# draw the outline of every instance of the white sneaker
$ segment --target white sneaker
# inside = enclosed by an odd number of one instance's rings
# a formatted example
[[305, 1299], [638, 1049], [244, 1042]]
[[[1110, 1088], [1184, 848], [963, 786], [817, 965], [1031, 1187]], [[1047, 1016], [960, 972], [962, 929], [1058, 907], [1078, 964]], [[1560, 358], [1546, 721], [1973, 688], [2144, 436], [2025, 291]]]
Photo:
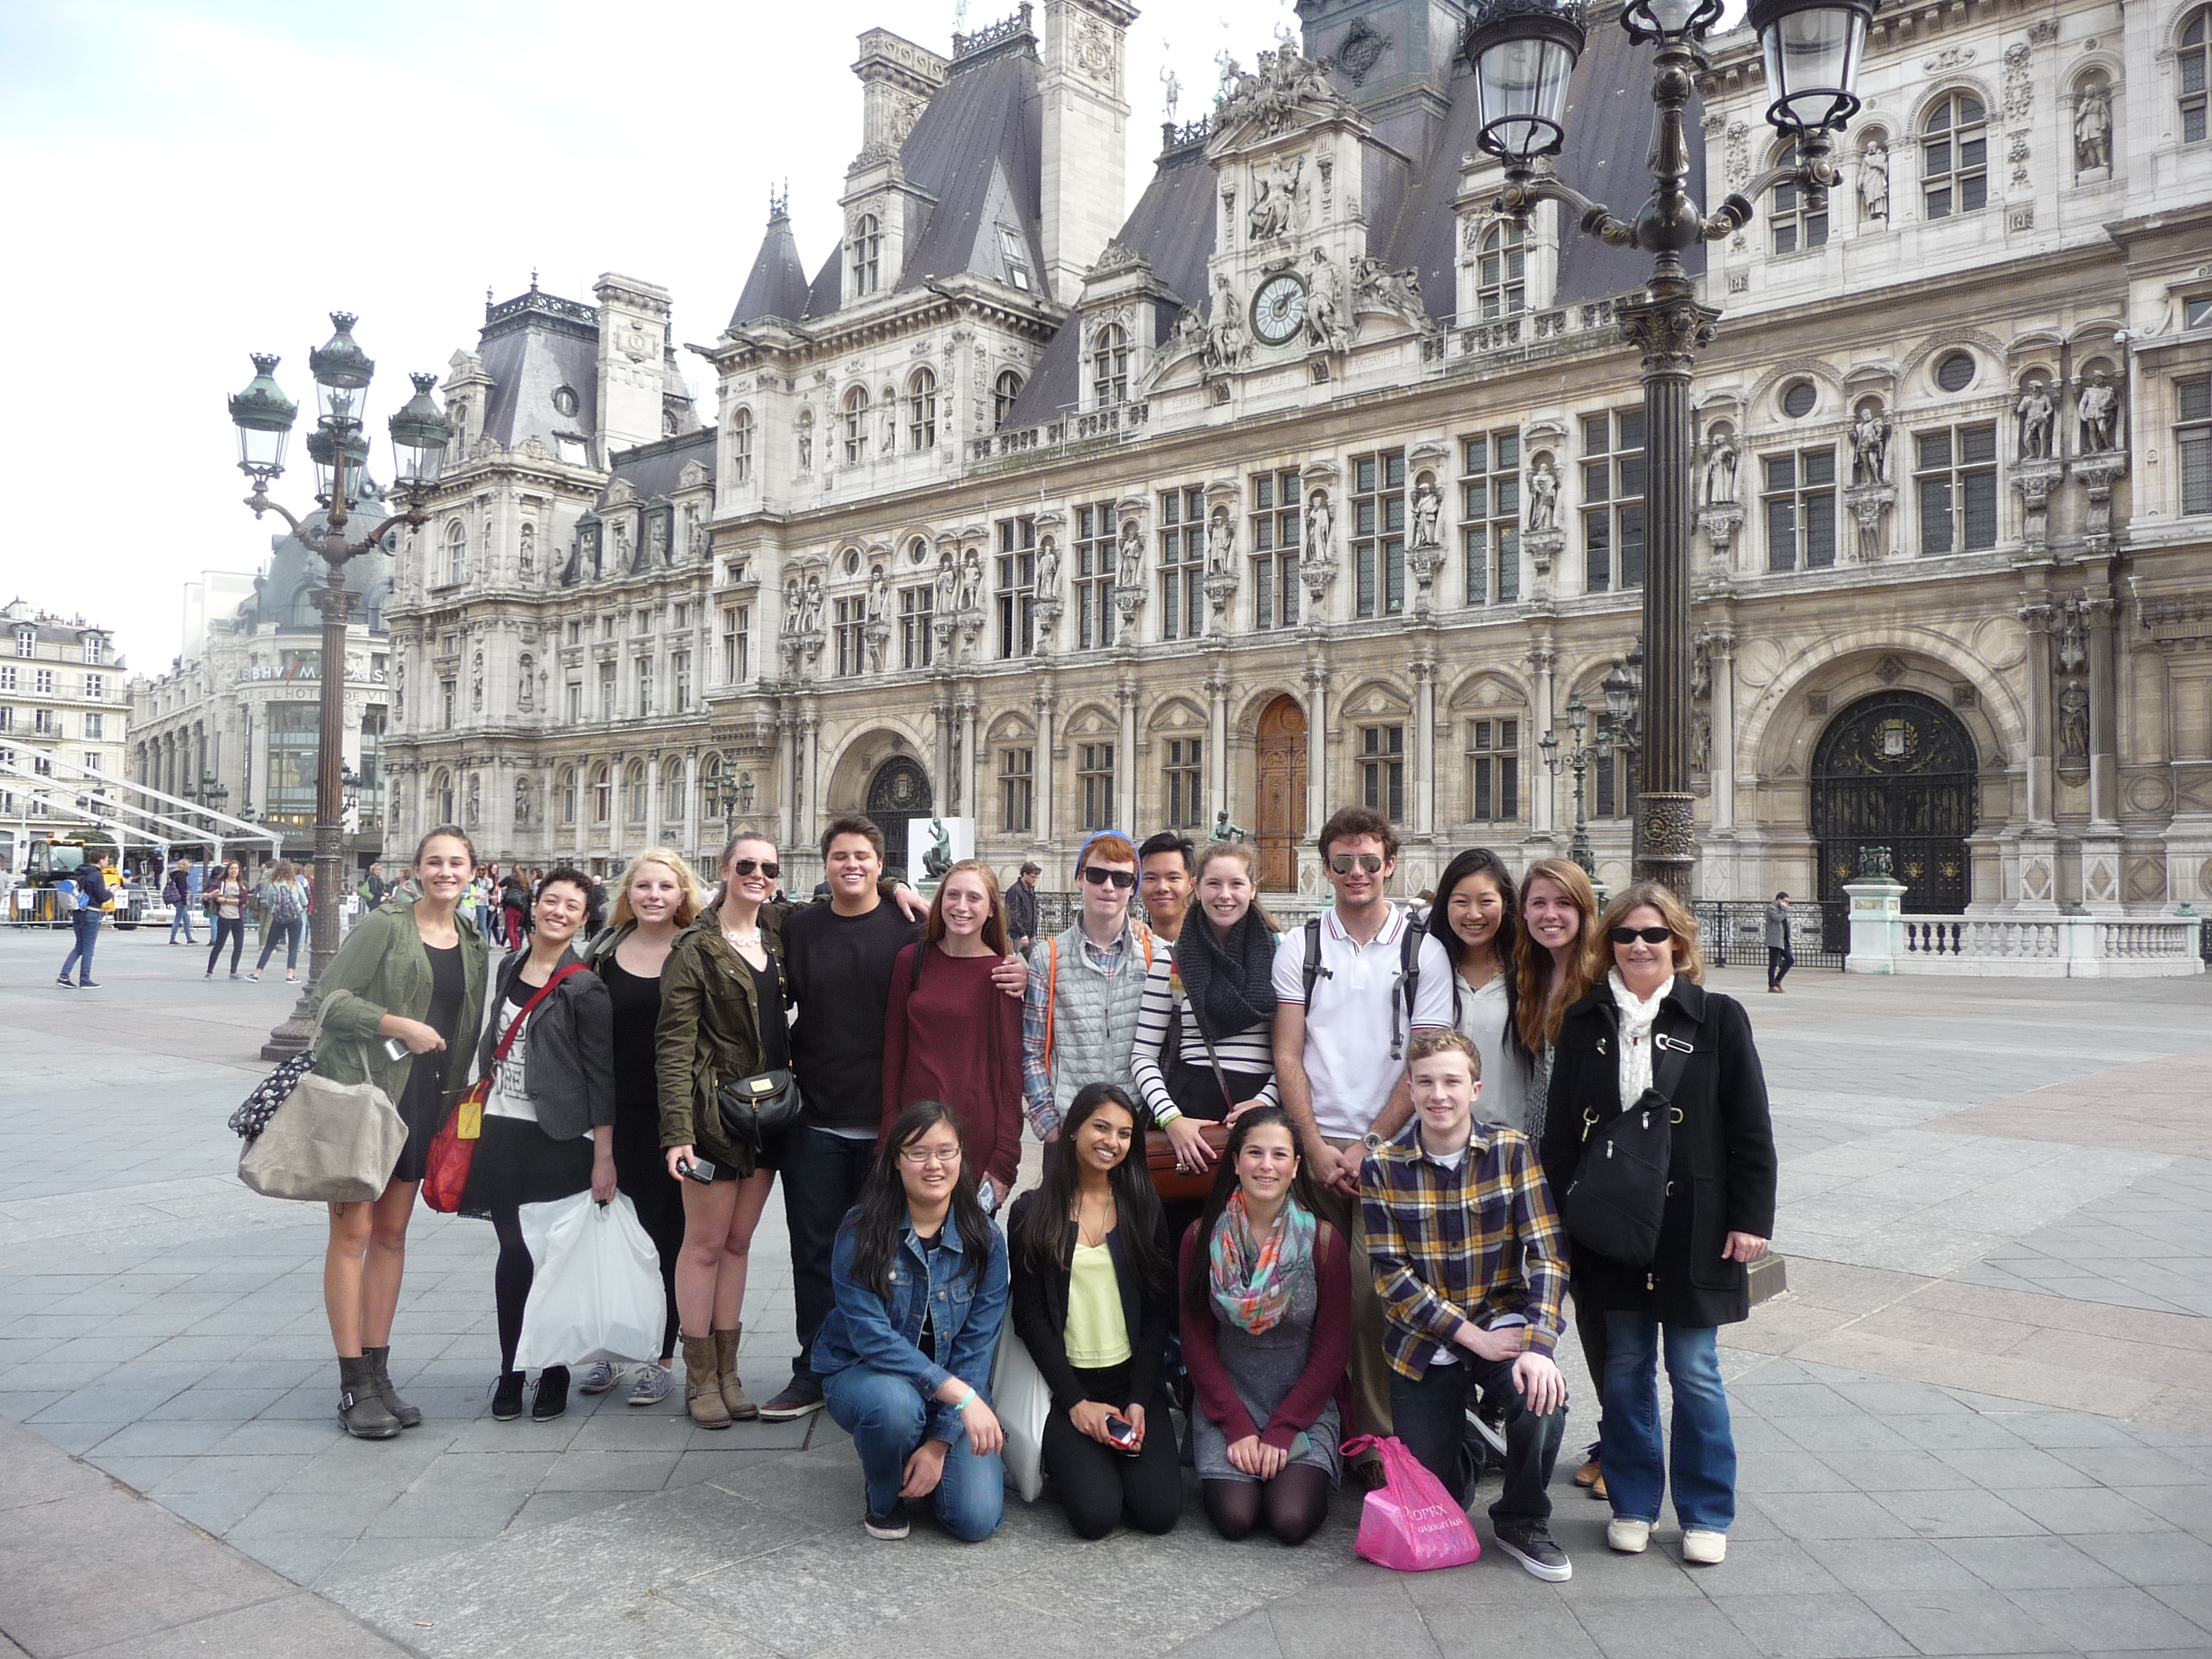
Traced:
[[1683, 1560], [1689, 1564], [1716, 1565], [1725, 1561], [1727, 1537], [1725, 1533], [1709, 1529], [1688, 1529], [1683, 1534], [1682, 1547]]
[[580, 1393], [594, 1395], [607, 1392], [615, 1386], [624, 1374], [625, 1368], [620, 1368], [607, 1361], [600, 1361], [583, 1370], [577, 1384]]
[[646, 1363], [637, 1368], [632, 1387], [627, 1396], [627, 1405], [633, 1407], [649, 1407], [661, 1403], [671, 1396], [675, 1385], [671, 1370], [652, 1363]]
[[1643, 1554], [1648, 1547], [1653, 1526], [1650, 1521], [1617, 1516], [1608, 1522], [1606, 1539], [1609, 1547], [1617, 1552], [1627, 1554]]

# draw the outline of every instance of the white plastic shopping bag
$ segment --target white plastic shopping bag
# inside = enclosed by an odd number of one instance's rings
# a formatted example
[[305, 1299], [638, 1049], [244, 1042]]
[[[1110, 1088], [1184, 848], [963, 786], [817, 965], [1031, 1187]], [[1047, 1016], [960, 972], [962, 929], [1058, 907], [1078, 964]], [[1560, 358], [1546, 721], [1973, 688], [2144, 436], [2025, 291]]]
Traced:
[[1050, 1389], [1010, 1318], [1006, 1322], [995, 1358], [989, 1391], [992, 1407], [1005, 1433], [1002, 1458], [1007, 1484], [1013, 1484], [1025, 1503], [1034, 1503], [1042, 1489], [1041, 1441], [1052, 1407]]
[[520, 1206], [518, 1220], [536, 1267], [515, 1362], [518, 1369], [648, 1360], [660, 1353], [666, 1301], [655, 1248], [636, 1216], [633, 1202], [623, 1192], [602, 1207], [586, 1192], [567, 1198]]

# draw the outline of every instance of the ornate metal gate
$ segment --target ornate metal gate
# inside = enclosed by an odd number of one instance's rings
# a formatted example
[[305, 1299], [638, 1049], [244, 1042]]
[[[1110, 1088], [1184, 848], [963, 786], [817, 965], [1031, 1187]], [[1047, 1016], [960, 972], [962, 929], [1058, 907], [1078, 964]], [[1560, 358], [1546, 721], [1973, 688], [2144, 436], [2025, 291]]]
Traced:
[[1839, 901], [1858, 868], [1861, 848], [1881, 845], [1891, 849], [1894, 874], [1907, 886], [1904, 908], [1923, 913], [1962, 912], [1970, 897], [1970, 866], [1965, 839], [1974, 826], [1977, 759], [1972, 738], [1954, 714], [1930, 697], [1897, 690], [1865, 698], [1838, 713], [1820, 738], [1810, 779], [1810, 827], [1820, 845], [1819, 899]]
[[909, 822], [931, 815], [933, 795], [927, 774], [918, 762], [908, 756], [894, 756], [880, 766], [871, 779], [867, 798], [867, 815], [880, 827], [886, 839], [886, 871], [903, 880], [906, 874]]

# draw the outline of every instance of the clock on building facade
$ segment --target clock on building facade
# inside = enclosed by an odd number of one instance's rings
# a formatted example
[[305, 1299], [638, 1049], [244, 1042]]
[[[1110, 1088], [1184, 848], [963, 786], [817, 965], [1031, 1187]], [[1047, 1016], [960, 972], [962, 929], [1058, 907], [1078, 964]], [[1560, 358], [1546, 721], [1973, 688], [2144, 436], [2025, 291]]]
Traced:
[[1307, 296], [1304, 283], [1293, 273], [1282, 272], [1263, 282], [1254, 296], [1251, 317], [1254, 334], [1263, 343], [1275, 346], [1287, 343], [1296, 335], [1305, 321]]

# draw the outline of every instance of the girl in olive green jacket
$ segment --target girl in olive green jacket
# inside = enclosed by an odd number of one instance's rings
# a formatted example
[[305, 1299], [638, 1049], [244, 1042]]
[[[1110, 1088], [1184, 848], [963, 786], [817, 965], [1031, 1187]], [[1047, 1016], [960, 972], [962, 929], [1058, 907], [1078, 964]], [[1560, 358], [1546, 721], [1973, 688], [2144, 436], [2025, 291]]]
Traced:
[[422, 896], [412, 903], [392, 901], [363, 916], [345, 941], [321, 983], [315, 1071], [334, 1082], [359, 1084], [366, 1073], [391, 1098], [408, 1126], [408, 1140], [383, 1195], [371, 1202], [332, 1205], [324, 1279], [326, 1308], [341, 1370], [340, 1421], [356, 1438], [390, 1439], [422, 1421], [422, 1413], [397, 1396], [389, 1373], [391, 1332], [404, 1272], [406, 1233], [432, 1138], [467, 1085], [470, 1062], [481, 1019], [488, 953], [473, 919], [458, 912], [459, 902], [474, 867], [474, 849], [461, 830], [448, 826], [433, 830], [418, 846], [411, 874]]

